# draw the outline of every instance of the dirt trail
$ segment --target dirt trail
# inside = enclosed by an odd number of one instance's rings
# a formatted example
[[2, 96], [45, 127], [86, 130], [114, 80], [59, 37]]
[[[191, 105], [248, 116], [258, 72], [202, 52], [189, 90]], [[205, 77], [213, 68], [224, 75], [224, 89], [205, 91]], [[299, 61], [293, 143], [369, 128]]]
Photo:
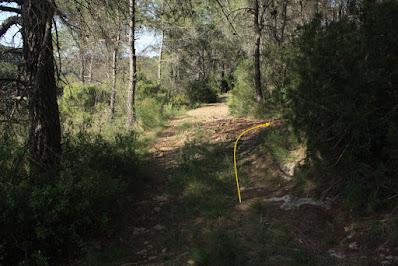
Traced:
[[[220, 102], [216, 103], [207, 104], [194, 110], [190, 110], [182, 116], [174, 117], [166, 126], [161, 136], [149, 151], [156, 158], [153, 164], [158, 164], [169, 167], [171, 163], [175, 161], [175, 155], [184, 145], [185, 141], [191, 138], [196, 133], [192, 130], [187, 130], [183, 132], [179, 129], [185, 125], [190, 126], [194, 125], [202, 130], [207, 132], [213, 142], [233, 142], [237, 137], [241, 133], [249, 127], [252, 127], [257, 125], [266, 123], [267, 121], [259, 119], [235, 118], [229, 115], [228, 107], [225, 102], [226, 100], [226, 95], [220, 99]], [[250, 132], [243, 136], [247, 139], [257, 133], [254, 132]]]
[[[264, 198], [281, 197], [294, 192], [292, 184], [286, 181], [280, 180], [278, 168], [264, 169], [263, 165], [266, 158], [257, 158], [253, 152], [259, 131], [253, 130], [244, 135], [240, 142], [239, 152], [241, 157], [241, 164], [248, 164], [259, 173], [267, 171], [274, 183], [272, 187], [266, 181], [257, 183], [241, 190], [243, 203], [232, 202], [224, 208], [232, 208], [236, 214], [231, 219], [221, 221], [230, 228], [237, 228], [236, 233], [240, 240], [240, 245], [248, 250], [251, 265], [291, 265], [291, 259], [290, 254], [296, 252], [299, 256], [298, 261], [302, 261], [306, 265], [310, 265], [312, 260], [306, 260], [307, 253], [300, 252], [305, 249], [309, 256], [325, 257], [324, 263], [331, 265], [347, 265], [353, 262], [361, 264], [365, 261], [371, 263], [371, 255], [360, 253], [354, 248], [348, 248], [348, 244], [355, 242], [349, 240], [346, 247], [341, 245], [341, 241], [350, 234], [344, 231], [344, 224], [338, 224], [334, 210], [328, 210], [315, 206], [305, 205], [288, 211], [279, 209], [283, 202], [264, 202]], [[231, 117], [228, 113], [228, 109], [224, 98], [218, 103], [208, 104], [173, 119], [167, 124], [161, 136], [150, 150], [150, 158], [145, 166], [147, 174], [150, 178], [138, 201], [132, 207], [132, 212], [129, 219], [129, 226], [121, 240], [130, 249], [134, 263], [126, 263], [122, 265], [168, 265], [177, 261], [177, 265], [192, 265], [196, 263], [190, 258], [186, 247], [181, 247], [179, 251], [159, 244], [158, 234], [171, 234], [175, 233], [171, 228], [180, 228], [184, 221], [178, 221], [170, 220], [165, 212], [172, 214], [176, 204], [165, 199], [161, 194], [169, 189], [168, 172], [177, 165], [177, 159], [186, 141], [193, 138], [198, 131], [202, 131], [207, 136], [211, 143], [224, 143], [230, 147], [232, 152], [233, 145], [238, 135], [248, 128], [268, 122], [273, 126], [279, 125], [283, 122], [279, 120], [271, 121], [267, 120]], [[259, 234], [253, 228], [245, 230], [245, 224], [250, 223], [251, 216], [247, 214], [255, 204], [260, 205], [268, 220], [266, 224], [277, 225], [284, 224], [282, 230], [276, 225], [269, 230], [284, 240], [276, 245], [284, 245], [284, 241], [295, 243], [284, 248], [278, 248], [266, 254], [251, 243], [251, 239]], [[195, 219], [200, 222], [201, 216]], [[235, 182], [233, 175], [231, 182]]]

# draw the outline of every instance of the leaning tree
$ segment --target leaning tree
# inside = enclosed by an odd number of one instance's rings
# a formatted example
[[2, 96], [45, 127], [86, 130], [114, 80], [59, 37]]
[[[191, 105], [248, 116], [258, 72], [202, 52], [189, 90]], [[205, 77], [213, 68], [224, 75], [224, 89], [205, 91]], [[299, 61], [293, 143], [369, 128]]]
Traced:
[[0, 10], [11, 12], [14, 14], [6, 19], [0, 27], [0, 38], [14, 25], [20, 25], [20, 31], [22, 36], [23, 46], [21, 50], [23, 61], [23, 80], [15, 80], [15, 82], [25, 85], [27, 95], [23, 95], [28, 99], [28, 105], [30, 126], [27, 144], [29, 152], [32, 168], [40, 173], [55, 173], [59, 167], [61, 148], [61, 139], [59, 113], [56, 96], [57, 90], [55, 74], [53, 48], [52, 29], [56, 7], [54, 0], [12, 0], [7, 1], [1, 1]]

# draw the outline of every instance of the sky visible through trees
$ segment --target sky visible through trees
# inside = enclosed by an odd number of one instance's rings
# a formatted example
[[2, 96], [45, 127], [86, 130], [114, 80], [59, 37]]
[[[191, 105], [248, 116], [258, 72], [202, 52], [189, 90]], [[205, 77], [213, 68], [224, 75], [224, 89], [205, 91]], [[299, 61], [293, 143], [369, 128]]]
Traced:
[[[138, 31], [137, 46], [137, 54], [144, 55], [152, 57], [158, 55], [158, 50], [157, 48], [159, 44], [160, 40], [160, 36], [153, 31], [143, 29]], [[1, 38], [0, 43], [1, 45], [22, 47], [20, 34], [18, 32], [20, 28], [16, 24]], [[11, 16], [9, 12], [0, 12], [0, 23], [4, 21], [7, 17]], [[11, 4], [10, 4], [7, 6], [16, 6]]]

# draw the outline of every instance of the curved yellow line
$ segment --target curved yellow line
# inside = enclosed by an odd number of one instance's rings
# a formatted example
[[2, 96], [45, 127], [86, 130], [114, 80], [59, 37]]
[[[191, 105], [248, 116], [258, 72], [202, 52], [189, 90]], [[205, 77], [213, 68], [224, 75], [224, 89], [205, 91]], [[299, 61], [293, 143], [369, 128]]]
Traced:
[[236, 158], [236, 152], [237, 144], [242, 135], [251, 130], [261, 127], [267, 127], [271, 124], [270, 123], [266, 123], [266, 124], [259, 125], [251, 128], [247, 130], [240, 134], [235, 143], [234, 148], [234, 164], [236, 180], [238, 193], [239, 201], [241, 204], [241, 197], [239, 184], [238, 177], [237, 169]]

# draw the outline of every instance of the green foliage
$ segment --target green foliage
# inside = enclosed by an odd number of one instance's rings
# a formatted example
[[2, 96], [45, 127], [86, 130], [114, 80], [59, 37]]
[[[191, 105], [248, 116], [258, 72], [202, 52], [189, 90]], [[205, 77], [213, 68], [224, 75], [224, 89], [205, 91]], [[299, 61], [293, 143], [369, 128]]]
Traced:
[[235, 72], [236, 78], [236, 82], [233, 90], [231, 90], [232, 97], [228, 101], [227, 103], [231, 114], [237, 116], [250, 116], [253, 112], [254, 107], [256, 104], [254, 96], [255, 92], [254, 87], [250, 86], [252, 79], [248, 74], [250, 66], [246, 62], [242, 62], [238, 67]]
[[189, 106], [190, 104], [188, 97], [184, 94], [181, 93], [174, 96], [173, 96], [171, 100], [172, 104], [178, 107], [185, 106]]
[[[7, 66], [7, 68], [11, 68], [14, 70], [11, 72], [16, 73], [13, 71], [17, 69], [17, 66], [21, 65], [22, 61], [22, 56], [18, 54], [14, 53], [10, 52], [12, 53], [5, 53], [0, 55], [0, 64], [2, 67], [0, 68], [3, 68], [3, 66]], [[8, 50], [12, 50], [16, 48], [12, 47], [11, 47], [0, 45], [0, 51], [2, 52]], [[3, 72], [1, 71], [0, 71], [1, 74]]]
[[0, 178], [10, 177], [14, 176], [23, 176], [27, 174], [27, 169], [20, 166], [25, 162], [24, 157], [25, 153], [23, 149], [20, 148], [17, 139], [13, 138], [8, 134], [4, 133], [4, 134], [0, 136]]
[[159, 85], [149, 80], [142, 79], [137, 82], [137, 104], [136, 108], [137, 116], [141, 124], [145, 128], [153, 128], [162, 127], [167, 120], [176, 113], [178, 107], [174, 108], [172, 104], [168, 103], [167, 92], [162, 89]]
[[[2, 139], [0, 154], [2, 158], [0, 180], [0, 205], [2, 212], [0, 216], [0, 263], [7, 265], [18, 263], [27, 264], [44, 265], [53, 264], [63, 259], [73, 259], [88, 240], [94, 237], [111, 235], [114, 228], [113, 219], [128, 198], [124, 192], [129, 179], [136, 171], [136, 158], [135, 153], [136, 141], [135, 134], [125, 135], [116, 135], [112, 141], [107, 141], [101, 136], [82, 134], [68, 137], [64, 142], [63, 148], [62, 169], [58, 176], [47, 182], [37, 182], [37, 176], [27, 176], [25, 172], [15, 167], [16, 158], [22, 157], [23, 147], [18, 147], [4, 135]], [[18, 164], [20, 168], [24, 169], [24, 165]]]
[[85, 112], [90, 113], [94, 113], [103, 109], [106, 105], [108, 103], [109, 95], [105, 90], [98, 85], [93, 84], [84, 86], [80, 83], [75, 83], [68, 85], [64, 88], [63, 93], [62, 100], [60, 104], [60, 109], [69, 116], [73, 116], [79, 113]]
[[171, 19], [174, 21], [166, 26], [167, 45], [163, 57], [166, 59], [164, 64], [162, 86], [168, 87], [171, 91], [173, 96], [184, 94], [191, 106], [200, 103], [215, 102], [217, 92], [224, 92], [230, 88], [231, 83], [230, 78], [235, 66], [235, 62], [238, 58], [240, 48], [236, 38], [232, 37], [229, 32], [224, 29], [215, 17], [219, 15], [217, 9], [218, 7], [215, 2], [211, 1], [206, 2], [200, 1], [192, 5], [186, 6], [187, 10], [182, 10], [183, 4], [175, 2], [170, 2], [165, 9], [174, 8], [170, 11], [176, 16]]
[[[263, 86], [263, 91], [264, 101], [260, 102], [256, 102], [253, 75], [251, 74], [253, 67], [252, 63], [247, 60], [241, 60], [237, 68], [234, 73], [235, 75], [235, 80], [234, 87], [231, 91], [232, 96], [227, 103], [231, 114], [235, 116], [263, 118], [272, 118], [280, 115], [280, 106], [279, 95], [280, 91], [278, 90], [269, 91], [267, 86]], [[263, 80], [263, 84], [267, 84]]]
[[166, 121], [175, 113], [171, 105], [164, 105], [160, 104], [158, 100], [154, 97], [149, 97], [142, 100], [137, 105], [137, 115], [139, 118], [142, 125], [146, 128], [154, 128], [163, 126]]
[[[63, 155], [65, 159], [64, 164], [64, 168], [72, 168], [78, 171], [82, 171], [87, 166], [93, 169], [96, 169], [102, 173], [113, 178], [130, 177], [136, 167], [135, 161], [138, 160], [135, 154], [137, 147], [137, 136], [134, 130], [123, 134], [117, 132], [110, 140], [105, 138], [99, 134], [95, 134], [79, 133], [74, 136], [69, 136], [64, 139], [64, 153]], [[83, 168], [76, 168], [81, 166]]]
[[166, 92], [162, 90], [160, 86], [156, 83], [143, 77], [142, 78], [138, 78], [137, 85], [136, 94], [137, 92], [137, 96], [136, 98], [138, 101], [149, 97], [156, 97], [163, 105], [166, 101]]
[[173, 212], [173, 216], [181, 216], [185, 221], [188, 216], [200, 217], [209, 222], [202, 224], [187, 225], [182, 229], [177, 229], [174, 236], [168, 236], [166, 240], [168, 245], [188, 245], [186, 237], [181, 236], [182, 232], [190, 231], [192, 235], [195, 244], [191, 246], [189, 252], [192, 259], [199, 265], [243, 265], [246, 260], [245, 254], [245, 250], [241, 249], [233, 234], [217, 222], [226, 219], [231, 219], [230, 206], [234, 200], [231, 195], [235, 195], [234, 187], [231, 186], [231, 175], [233, 175], [233, 166], [231, 163], [232, 158], [228, 147], [224, 145], [217, 145], [199, 141], [201, 133], [199, 132], [196, 138], [186, 142], [180, 154], [178, 167], [175, 168], [170, 175], [171, 187], [171, 196], [178, 195], [178, 199]]
[[15, 78], [17, 75], [18, 70], [17, 66], [13, 64], [8, 62], [0, 61], [0, 77], [3, 78]]
[[[231, 159], [228, 153], [227, 147], [214, 145], [207, 143], [199, 144], [197, 139], [187, 142], [181, 151], [180, 158], [180, 166], [174, 170], [171, 176], [172, 188], [173, 192], [181, 195], [181, 208], [202, 216], [211, 218], [228, 217], [229, 213], [224, 205], [231, 201], [231, 192], [230, 180], [226, 177], [233, 173], [233, 166], [230, 162]], [[211, 198], [203, 196], [212, 194]]]
[[351, 184], [346, 194], [351, 206], [358, 210], [372, 210], [379, 201], [376, 199], [384, 199], [398, 188], [395, 179], [397, 173], [396, 156], [398, 116], [396, 110], [397, 102], [397, 85], [398, 54], [396, 49], [398, 22], [398, 2], [386, 0], [379, 3], [366, 0], [362, 6], [357, 20], [346, 19], [326, 25], [322, 24], [320, 14], [302, 28], [302, 36], [296, 41], [297, 55], [293, 57], [292, 84], [288, 93], [290, 110], [289, 118], [296, 131], [305, 133], [308, 156], [321, 167], [316, 168], [324, 172], [325, 167], [335, 170], [344, 177], [343, 185]]
[[288, 129], [284, 127], [280, 126], [274, 126], [261, 131], [260, 136], [260, 142], [267, 150], [271, 152], [276, 161], [280, 164], [289, 161], [294, 161], [298, 155], [294, 152], [299, 148], [299, 143], [295, 135]]
[[217, 101], [217, 91], [216, 89], [210, 80], [211, 79], [194, 79], [196, 80], [189, 81], [188, 84], [185, 89], [186, 94], [188, 99], [191, 104], [202, 103], [213, 103]]

